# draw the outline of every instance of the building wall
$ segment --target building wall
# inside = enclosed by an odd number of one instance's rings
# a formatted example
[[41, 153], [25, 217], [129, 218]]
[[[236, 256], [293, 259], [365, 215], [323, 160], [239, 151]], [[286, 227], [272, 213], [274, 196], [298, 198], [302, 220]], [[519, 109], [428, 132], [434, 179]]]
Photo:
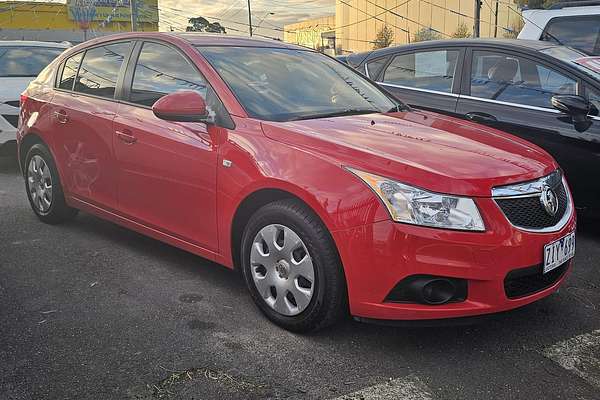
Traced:
[[284, 26], [284, 41], [290, 43], [298, 44], [304, 46], [314, 49], [324, 45], [321, 34], [325, 32], [333, 31], [335, 29], [336, 17], [332, 15], [300, 22]]
[[[473, 30], [474, 20], [474, 0], [338, 0], [336, 4], [335, 22], [332, 26], [335, 30], [337, 53], [341, 54], [371, 50], [378, 31], [385, 25], [394, 31], [393, 45], [398, 45], [412, 42], [416, 33], [421, 29], [431, 28], [441, 38], [450, 38], [462, 22], [466, 25], [470, 34]], [[480, 31], [480, 37], [504, 37], [521, 19], [520, 12], [514, 0], [482, 0]], [[294, 32], [284, 34], [284, 41], [296, 43], [297, 37], [307, 35], [306, 31], [316, 31], [320, 25], [316, 23], [319, 19], [284, 26], [285, 31]], [[497, 25], [496, 21], [496, 5], [498, 6]]]
[[[127, 2], [127, 7], [98, 7], [94, 20], [90, 21], [89, 29], [85, 30], [81, 28], [79, 23], [72, 18], [67, 4], [51, 3], [0, 1], [0, 40], [24, 40], [65, 41], [80, 42], [87, 39], [112, 33], [131, 30], [129, 7]], [[158, 31], [158, 8], [157, 0], [145, 0], [141, 3], [137, 27], [138, 31]]]

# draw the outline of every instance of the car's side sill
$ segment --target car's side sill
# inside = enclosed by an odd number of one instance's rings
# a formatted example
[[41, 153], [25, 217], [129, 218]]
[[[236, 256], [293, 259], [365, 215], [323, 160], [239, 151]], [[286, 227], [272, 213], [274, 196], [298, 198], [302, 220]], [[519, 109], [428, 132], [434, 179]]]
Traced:
[[[147, 226], [99, 207], [90, 203], [69, 195], [68, 201], [69, 205], [73, 207], [90, 213], [142, 234], [205, 258], [218, 263], [222, 263], [222, 257], [217, 253], [197, 245]], [[232, 267], [225, 265], [229, 268]]]

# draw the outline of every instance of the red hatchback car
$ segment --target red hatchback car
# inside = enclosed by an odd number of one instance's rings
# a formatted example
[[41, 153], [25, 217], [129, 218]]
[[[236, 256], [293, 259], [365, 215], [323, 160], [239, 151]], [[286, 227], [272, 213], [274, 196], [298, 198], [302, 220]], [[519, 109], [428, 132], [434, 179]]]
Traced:
[[559, 167], [547, 153], [532, 144], [479, 125], [428, 112], [410, 110], [350, 68], [320, 53], [280, 42], [198, 34], [137, 33], [98, 38], [68, 50], [45, 69], [23, 94], [18, 136], [21, 165], [31, 206], [43, 223], [59, 223], [83, 210], [230, 267], [240, 267], [253, 299], [267, 317], [287, 329], [302, 332], [323, 328], [348, 313], [360, 320], [425, 320], [479, 315], [512, 309], [545, 297], [557, 289], [568, 273], [574, 253], [576, 217], [569, 190]]

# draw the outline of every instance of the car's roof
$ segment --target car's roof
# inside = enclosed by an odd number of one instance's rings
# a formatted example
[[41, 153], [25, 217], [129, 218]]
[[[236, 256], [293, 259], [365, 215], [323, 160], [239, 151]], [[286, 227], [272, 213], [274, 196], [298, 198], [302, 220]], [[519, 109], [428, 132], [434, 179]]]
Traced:
[[455, 47], [478, 46], [485, 46], [503, 48], [523, 49], [527, 50], [538, 51], [554, 47], [559, 47], [560, 45], [551, 42], [534, 40], [512, 39], [486, 39], [480, 38], [478, 39], [451, 39], [426, 41], [391, 47], [375, 50], [369, 53], [372, 57], [376, 55], [383, 55], [397, 52], [399, 50], [407, 50], [431, 47]]
[[197, 32], [129, 32], [104, 36], [79, 44], [76, 49], [88, 47], [88, 46], [113, 40], [126, 39], [147, 39], [176, 38], [187, 42], [196, 46], [221, 46], [244, 47], [257, 47], [286, 48], [302, 50], [312, 50], [305, 47], [283, 42], [279, 40], [263, 38], [242, 36], [226, 34], [201, 33]]
[[250, 37], [235, 35], [229, 35], [192, 32], [169, 32], [168, 35], [179, 37], [195, 45], [214, 46], [256, 47], [290, 48], [306, 49], [306, 48], [288, 43], [283, 42], [279, 40], [256, 37]]
[[65, 49], [71, 46], [71, 44], [67, 43], [48, 42], [38, 41], [25, 41], [21, 40], [13, 41], [8, 41], [0, 40], [0, 46], [29, 47], [46, 47], [61, 48]]

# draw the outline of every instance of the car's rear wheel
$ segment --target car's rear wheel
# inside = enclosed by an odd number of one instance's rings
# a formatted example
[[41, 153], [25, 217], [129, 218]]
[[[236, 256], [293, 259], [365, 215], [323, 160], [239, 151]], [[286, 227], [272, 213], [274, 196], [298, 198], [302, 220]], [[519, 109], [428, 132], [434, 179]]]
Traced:
[[32, 209], [41, 221], [51, 224], [57, 224], [76, 216], [77, 210], [67, 206], [56, 166], [52, 157], [46, 146], [42, 144], [35, 144], [29, 150], [26, 156], [25, 165], [25, 181], [28, 198]]
[[272, 321], [286, 329], [297, 332], [306, 332], [318, 330], [332, 324], [345, 313], [347, 298], [345, 280], [341, 264], [331, 236], [317, 215], [299, 201], [293, 200], [282, 200], [265, 205], [252, 216], [246, 227], [243, 235], [241, 256], [244, 278], [254, 300], [262, 312]]

